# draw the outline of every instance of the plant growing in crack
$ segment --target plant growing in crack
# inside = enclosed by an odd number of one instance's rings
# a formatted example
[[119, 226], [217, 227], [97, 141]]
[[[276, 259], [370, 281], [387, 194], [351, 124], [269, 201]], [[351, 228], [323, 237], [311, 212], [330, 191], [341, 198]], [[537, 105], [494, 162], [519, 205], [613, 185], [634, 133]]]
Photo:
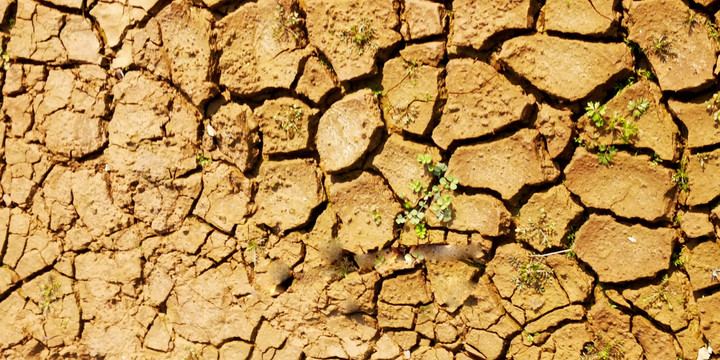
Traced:
[[421, 97], [414, 95], [412, 100], [406, 103], [408, 104], [387, 105], [384, 110], [390, 114], [393, 121], [407, 125], [414, 123], [419, 114], [419, 110], [417, 104], [422, 102], [427, 103], [433, 99], [429, 93], [426, 93]]
[[196, 156], [196, 161], [197, 165], [203, 168], [207, 165], [211, 163], [212, 163], [213, 160], [210, 158], [205, 157], [204, 153], [198, 153]]
[[245, 251], [252, 252], [252, 259], [253, 264], [257, 264], [260, 254], [263, 254], [265, 251], [265, 245], [268, 239], [266, 237], [262, 237], [256, 242], [255, 240], [251, 240]]
[[519, 290], [526, 289], [524, 288], [532, 289], [539, 294], [543, 293], [545, 290], [545, 285], [551, 283], [554, 271], [545, 264], [545, 257], [529, 257], [527, 261], [524, 262], [515, 257], [510, 257], [508, 260], [513, 267], [519, 272], [510, 278]]
[[528, 217], [528, 226], [516, 227], [515, 232], [518, 239], [528, 242], [531, 241], [538, 241], [547, 248], [551, 247], [550, 241], [548, 237], [556, 235], [557, 233], [555, 229], [555, 223], [549, 220], [544, 208], [540, 210], [541, 215], [536, 223], [531, 217]]
[[713, 94], [712, 98], [705, 103], [706, 105], [707, 113], [712, 114], [712, 118], [717, 122], [720, 122], [720, 92]]
[[597, 339], [585, 345], [584, 350], [581, 355], [581, 360], [615, 360], [624, 359], [624, 352], [620, 344], [607, 342], [601, 339]]
[[351, 260], [347, 258], [344, 258], [338, 263], [337, 268], [337, 275], [342, 278], [348, 278], [349, 274], [357, 270], [356, 266], [354, 264]]
[[652, 42], [652, 45], [648, 51], [658, 57], [663, 62], [667, 62], [668, 59], [677, 56], [673, 48], [673, 42], [671, 38], [666, 34], [662, 34], [658, 36], [653, 35], [651, 38]]
[[680, 162], [680, 166], [672, 177], [672, 181], [679, 185], [680, 189], [684, 191], [689, 191], [689, 179], [688, 175], [686, 171], [687, 162], [687, 158], [683, 158]]
[[396, 224], [404, 224], [409, 222], [414, 228], [417, 238], [425, 239], [427, 232], [427, 218], [426, 213], [430, 210], [433, 215], [441, 222], [448, 222], [453, 219], [452, 198], [450, 194], [456, 190], [459, 182], [457, 178], [447, 173], [447, 165], [441, 162], [433, 165], [431, 154], [418, 154], [417, 161], [429, 172], [437, 179], [438, 183], [429, 187], [424, 187], [419, 180], [414, 180], [410, 182], [410, 187], [414, 193], [421, 195], [415, 204], [409, 201], [404, 202], [404, 212], [396, 215]]
[[673, 252], [671, 259], [673, 265], [678, 268], [680, 269], [684, 269], [687, 258], [686, 247], [683, 245], [679, 251]]
[[39, 305], [43, 312], [43, 316], [47, 316], [48, 313], [51, 309], [52, 305], [55, 301], [59, 299], [61, 286], [57, 283], [53, 282], [51, 285], [45, 284], [40, 284], [40, 297], [41, 301]]
[[615, 154], [617, 153], [617, 149], [613, 146], [600, 145], [598, 147], [598, 151], [597, 155], [599, 164], [609, 166], [613, 159]]
[[288, 35], [293, 36], [296, 40], [301, 38], [302, 34], [302, 26], [303, 20], [300, 16], [299, 12], [292, 10], [288, 11], [281, 5], [277, 5], [275, 24], [273, 30], [273, 35], [276, 40], [286, 40]]
[[650, 101], [645, 98], [637, 98], [639, 99], [629, 101], [627, 108], [637, 120], [639, 118], [647, 112], [650, 106]]
[[352, 45], [352, 46], [358, 55], [362, 55], [368, 48], [377, 48], [377, 45], [372, 42], [372, 40], [376, 39], [376, 31], [370, 22], [363, 20], [359, 24], [351, 26], [349, 29], [339, 32], [331, 31], [331, 34], [335, 34], [343, 41]]
[[273, 118], [276, 123], [283, 129], [290, 139], [294, 138], [295, 134], [300, 134], [302, 131], [300, 124], [304, 113], [302, 108], [298, 105], [292, 103], [285, 111], [282, 115], [275, 115]]

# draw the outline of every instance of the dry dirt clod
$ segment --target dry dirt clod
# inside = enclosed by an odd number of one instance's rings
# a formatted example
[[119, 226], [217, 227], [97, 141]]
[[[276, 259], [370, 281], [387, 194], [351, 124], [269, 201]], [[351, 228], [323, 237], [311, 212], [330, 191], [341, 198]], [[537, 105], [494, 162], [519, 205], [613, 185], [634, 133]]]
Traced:
[[435, 109], [440, 99], [440, 85], [442, 72], [441, 68], [419, 64], [415, 61], [409, 61], [399, 58], [395, 58], [386, 62], [383, 68], [382, 89], [382, 108], [389, 130], [396, 133], [406, 131], [414, 134], [423, 135], [427, 133], [436, 113]]
[[[435, 143], [445, 150], [456, 140], [470, 139], [493, 133], [510, 124], [525, 120], [529, 115], [534, 102], [532, 97], [525, 94], [522, 88], [509, 82], [505, 77], [486, 63], [469, 59], [453, 59], [448, 62], [446, 79], [448, 98], [440, 122], [434, 130], [432, 136]], [[467, 79], [473, 79], [472, 83]]]
[[310, 129], [314, 129], [317, 121], [318, 110], [310, 107], [298, 99], [286, 97], [266, 101], [262, 106], [255, 109], [255, 113], [263, 138], [263, 154], [270, 155], [310, 149], [312, 139], [310, 135]]
[[[96, 21], [103, 39], [106, 47], [111, 48], [115, 47], [120, 44], [123, 34], [128, 28], [147, 17], [149, 11], [154, 7], [158, 0], [135, 0], [125, 3], [112, 0], [102, 0], [97, 2], [89, 12]], [[71, 1], [81, 3], [80, 1], [74, 0], [59, 0], [65, 2]]]
[[477, 188], [487, 188], [499, 192], [503, 199], [509, 199], [518, 194], [525, 186], [536, 185], [552, 181], [559, 176], [559, 171], [548, 155], [537, 131], [524, 129], [506, 138], [474, 145], [462, 146], [456, 149], [449, 162], [448, 172], [459, 179], [461, 185]]
[[[487, 236], [497, 236], [505, 234], [509, 231], [511, 219], [511, 215], [500, 200], [492, 196], [483, 194], [469, 195], [463, 194], [459, 194], [452, 197], [452, 206], [460, 211], [454, 211], [454, 216], [453, 220], [445, 224], [449, 229], [460, 231], [472, 231]], [[431, 215], [428, 220], [429, 226], [441, 226], [444, 224]]]
[[647, 319], [641, 316], [634, 316], [632, 319], [632, 332], [644, 350], [644, 355], [648, 358], [663, 360], [672, 360], [676, 359], [674, 340], [673, 336], [658, 329]]
[[620, 43], [593, 43], [538, 34], [513, 38], [505, 42], [498, 56], [500, 61], [522, 77], [529, 81], [535, 86], [555, 97], [572, 101], [576, 101], [584, 98], [599, 88], [606, 87], [609, 80], [629, 75], [632, 71], [633, 57], [628, 47]]
[[547, 145], [547, 149], [550, 156], [554, 159], [564, 154], [572, 140], [573, 128], [572, 112], [566, 109], [560, 110], [551, 107], [545, 104], [540, 104], [535, 125], [536, 129], [541, 133], [544, 138]]
[[222, 230], [229, 233], [235, 225], [245, 223], [245, 218], [253, 212], [253, 206], [249, 204], [252, 197], [252, 184], [239, 169], [221, 162], [214, 162], [208, 165], [203, 173], [203, 190], [192, 213]]
[[595, 0], [591, 2], [586, 0], [548, 0], [543, 8], [544, 16], [544, 30], [554, 31], [592, 36], [611, 36], [616, 33], [618, 24], [615, 20], [616, 15], [612, 8], [616, 5], [616, 0]]
[[[671, 255], [676, 236], [675, 230], [665, 228], [652, 229], [639, 225], [628, 226], [618, 222], [611, 216], [593, 214], [585, 224], [577, 231], [574, 250], [580, 260], [587, 263], [598, 275], [599, 281], [616, 283], [630, 281], [654, 276], [658, 273], [669, 268]], [[632, 263], [626, 260], [633, 259]]]
[[307, 59], [302, 74], [298, 80], [295, 90], [299, 93], [307, 97], [313, 102], [317, 104], [321, 103], [330, 93], [338, 89], [339, 86], [337, 78], [334, 74], [334, 69], [332, 69], [328, 63], [325, 63], [316, 57], [311, 57]]
[[622, 296], [631, 303], [645, 312], [660, 323], [669, 326], [673, 331], [677, 331], [688, 325], [688, 320], [693, 316], [687, 312], [691, 306], [690, 299], [686, 298], [692, 291], [687, 277], [681, 271], [674, 271], [669, 276], [666, 274], [659, 280], [643, 286], [635, 286], [622, 290]]
[[702, 297], [697, 300], [699, 316], [701, 323], [701, 330], [710, 344], [720, 344], [720, 323], [719, 321], [720, 317], [718, 313], [720, 306], [720, 292], [715, 292], [714, 294]]
[[665, 91], [690, 91], [702, 89], [711, 85], [714, 78], [712, 70], [716, 61], [714, 41], [708, 36], [704, 17], [695, 14], [697, 23], [688, 21], [690, 9], [681, 0], [652, 0], [640, 2], [634, 2], [630, 5], [628, 13], [623, 22], [628, 30], [628, 39], [636, 43], [644, 50], [658, 80], [660, 87]]
[[[207, 130], [204, 134], [204, 143], [208, 143], [208, 147], [217, 147], [219, 157], [235, 165], [242, 171], [246, 171], [253, 167], [260, 152], [258, 146], [260, 142], [260, 138], [258, 132], [258, 125], [249, 106], [243, 104], [233, 103], [229, 103], [220, 107], [216, 113], [212, 115], [209, 125], [214, 131], [215, 135], [211, 136]], [[268, 140], [271, 144], [273, 140]]]
[[574, 194], [578, 196], [585, 206], [609, 210], [619, 216], [629, 218], [641, 218], [649, 221], [668, 220], [672, 217], [676, 201], [677, 186], [672, 180], [673, 171], [659, 165], [653, 166], [648, 156], [643, 155], [635, 156], [622, 152], [617, 153], [610, 166], [600, 165], [597, 156], [582, 148], [578, 148], [569, 164], [565, 167], [566, 186]]
[[516, 238], [527, 243], [538, 251], [543, 251], [548, 248], [562, 246], [565, 236], [570, 229], [569, 225], [576, 217], [582, 213], [583, 209], [572, 200], [570, 192], [563, 186], [557, 186], [540, 193], [535, 193], [520, 210], [520, 215], [516, 220]]
[[377, 99], [368, 88], [346, 96], [341, 100], [334, 103], [323, 115], [319, 121], [318, 130], [315, 140], [321, 163], [321, 167], [327, 172], [332, 173], [346, 170], [356, 165], [366, 152], [374, 146], [378, 140], [379, 131], [384, 127]]
[[375, 249], [382, 248], [392, 241], [395, 216], [402, 210], [400, 204], [396, 202], [391, 190], [386, 186], [381, 178], [368, 172], [348, 174], [346, 178], [331, 179], [326, 187], [329, 187], [329, 199], [341, 223], [338, 233], [338, 238], [342, 248], [357, 254], [361, 254]]
[[425, 0], [409, 0], [403, 5], [405, 6], [402, 18], [401, 33], [405, 41], [416, 40], [435, 35], [443, 34], [447, 19], [447, 15], [444, 5]]
[[717, 174], [720, 173], [720, 149], [712, 151], [701, 153], [691, 156], [687, 164], [686, 170], [688, 178], [689, 194], [686, 203], [691, 206], [706, 204], [712, 201], [720, 196], [720, 182], [717, 178]]
[[719, 283], [714, 271], [720, 268], [718, 264], [720, 260], [720, 246], [714, 241], [704, 241], [698, 244], [692, 242], [688, 244], [688, 253], [686, 262], [684, 265], [690, 280], [693, 290], [696, 291], [711, 287]]
[[244, 4], [217, 23], [216, 30], [218, 49], [221, 53], [218, 61], [219, 83], [234, 93], [246, 96], [255, 94], [274, 88], [282, 88], [289, 89], [300, 70], [300, 62], [309, 56], [309, 50], [304, 48], [306, 40], [302, 32], [291, 27], [286, 18], [285, 13], [293, 14], [291, 9], [272, 0], [263, 0]]
[[453, 3], [453, 20], [450, 27], [450, 45], [461, 47], [471, 47], [478, 50], [489, 46], [488, 40], [494, 35], [507, 30], [527, 29], [533, 27], [534, 23], [533, 17], [539, 8], [538, 4], [533, 0], [504, 1], [500, 0], [485, 1], [479, 2], [471, 0], [461, 0]]
[[708, 111], [708, 104], [712, 99], [711, 94], [704, 94], [692, 99], [688, 101], [683, 101], [672, 99], [668, 99], [668, 106], [675, 116], [684, 124], [688, 131], [687, 140], [687, 147], [692, 149], [715, 144], [720, 143], [720, 123], [713, 118], [713, 111]]
[[391, 0], [342, 0], [330, 2], [318, 0], [308, 0], [304, 2], [306, 6], [308, 38], [311, 44], [315, 46], [327, 57], [341, 82], [353, 80], [367, 75], [377, 71], [376, 56], [381, 55], [401, 40], [401, 36], [394, 30], [399, 24], [395, 2]]
[[310, 219], [312, 210], [325, 200], [325, 193], [322, 183], [322, 175], [314, 161], [299, 159], [276, 162], [264, 162], [261, 166], [259, 172], [259, 187], [255, 199], [258, 208], [254, 218], [256, 222], [278, 229], [283, 232], [304, 224]]

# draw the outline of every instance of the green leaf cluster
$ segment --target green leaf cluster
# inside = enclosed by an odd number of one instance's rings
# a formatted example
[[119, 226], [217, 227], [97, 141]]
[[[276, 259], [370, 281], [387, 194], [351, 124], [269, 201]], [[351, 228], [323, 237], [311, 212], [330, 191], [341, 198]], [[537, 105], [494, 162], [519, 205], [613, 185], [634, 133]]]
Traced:
[[510, 279], [515, 283], [518, 289], [524, 289], [526, 288], [535, 290], [536, 293], [543, 293], [545, 290], [545, 285], [552, 282], [552, 278], [554, 271], [546, 265], [543, 257], [529, 258], [528, 261], [524, 262], [515, 257], [510, 257], [508, 262], [519, 272]]

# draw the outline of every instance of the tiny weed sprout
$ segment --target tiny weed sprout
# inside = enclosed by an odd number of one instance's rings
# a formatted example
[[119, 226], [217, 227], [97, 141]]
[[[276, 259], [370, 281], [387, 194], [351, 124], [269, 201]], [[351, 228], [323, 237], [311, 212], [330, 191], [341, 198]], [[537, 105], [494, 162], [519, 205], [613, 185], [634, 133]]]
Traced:
[[527, 288], [532, 289], [539, 294], [545, 292], [545, 285], [552, 282], [553, 270], [546, 265], [544, 257], [529, 258], [527, 262], [523, 262], [515, 257], [510, 257], [508, 262], [519, 272], [510, 279], [515, 283], [517, 288], [521, 290]]
[[663, 276], [663, 277], [659, 285], [656, 286], [654, 285], [650, 287], [654, 290], [653, 294], [646, 298], [642, 299], [643, 302], [647, 303], [652, 306], [662, 310], [663, 304], [666, 304], [669, 310], [673, 310], [673, 306], [670, 300], [668, 293], [669, 292], [668, 285], [669, 278], [667, 274]]
[[541, 209], [540, 219], [536, 222], [531, 218], [528, 218], [528, 226], [518, 227], [515, 230], [518, 240], [531, 241], [535, 240], [540, 242], [546, 248], [552, 247], [551, 246], [548, 236], [556, 235], [555, 224], [548, 219], [545, 209]]
[[680, 166], [672, 177], [672, 181], [676, 183], [680, 186], [681, 190], [688, 191], [689, 189], [689, 180], [687, 172], [686, 173], [687, 158], [683, 158], [680, 163]]
[[421, 196], [415, 204], [408, 201], [404, 203], [404, 212], [397, 215], [395, 221], [398, 224], [404, 224], [408, 223], [413, 225], [417, 238], [425, 238], [427, 234], [427, 222], [426, 211], [431, 210], [433, 215], [441, 222], [448, 222], [453, 219], [452, 200], [450, 193], [456, 190], [459, 183], [459, 179], [449, 174], [446, 174], [447, 166], [443, 163], [432, 164], [432, 158], [431, 154], [418, 154], [417, 158], [417, 162], [429, 171], [437, 178], [438, 184], [427, 188], [418, 180], [411, 181], [410, 187], [413, 192]]
[[718, 30], [717, 26], [710, 20], [706, 20], [705, 24], [708, 32], [708, 37], [713, 40], [719, 43], [720, 43], [720, 33]]
[[673, 49], [672, 41], [668, 35], [663, 34], [657, 37], [652, 35], [652, 46], [649, 52], [653, 54], [659, 58], [663, 62], [667, 62], [668, 59], [677, 56]]
[[2, 60], [1, 64], [3, 69], [6, 71], [9, 69], [10, 65], [10, 57], [8, 53], [3, 51], [1, 55], [0, 56]]
[[375, 205], [372, 205], [371, 208], [371, 213], [373, 220], [374, 221], [376, 225], [380, 225], [382, 223], [382, 219], [380, 214]]
[[642, 77], [646, 79], [651, 81], [655, 80], [655, 77], [653, 73], [649, 70], [641, 68], [638, 68], [636, 71], [637, 75]]
[[705, 103], [706, 104], [707, 112], [711, 114], [712, 114], [712, 118], [717, 122], [720, 122], [720, 92], [713, 94], [712, 98]]
[[684, 25], [688, 27], [689, 33], [690, 33], [694, 30], [694, 26], [697, 24], [701, 23], [701, 20], [698, 18], [696, 13], [690, 9], [688, 9], [687, 12], [686, 17], [683, 23]]
[[208, 158], [204, 156], [204, 153], [198, 153], [196, 156], [196, 161], [197, 165], [203, 168], [207, 165], [212, 162], [212, 159]]
[[43, 316], [46, 316], [51, 308], [52, 303], [56, 301], [59, 298], [60, 284], [56, 283], [51, 284], [53, 285], [43, 284], [40, 287], [41, 302], [39, 305], [43, 312]]
[[601, 340], [596, 340], [591, 343], [586, 345], [581, 355], [581, 360], [615, 360], [624, 359], [624, 352], [619, 344], [613, 344], [607, 343]]
[[283, 115], [275, 115], [273, 118], [278, 125], [282, 128], [291, 139], [297, 134], [301, 134], [302, 130], [299, 125], [302, 119], [303, 115], [303, 111], [301, 107], [295, 104], [291, 104], [285, 111]]
[[[686, 247], [682, 246], [680, 250], [681, 251], [677, 251], [672, 254], [672, 262], [674, 266], [680, 269], [684, 269], [684, 266], [687, 260], [687, 255], [685, 251]], [[679, 223], [682, 219], [681, 217], [675, 222]]]
[[627, 106], [627, 109], [632, 112], [633, 117], [638, 118], [647, 112], [650, 106], [650, 102], [645, 98], [638, 98], [638, 99], [630, 101]]
[[277, 40], [285, 40], [288, 35], [292, 35], [296, 40], [300, 38], [302, 33], [302, 19], [297, 11], [287, 11], [283, 6], [279, 5], [277, 7], [276, 18], [273, 35]]
[[375, 258], [375, 262], [376, 266], [379, 265], [384, 264], [386, 261], [385, 256], [383, 255], [380, 256]]
[[342, 40], [351, 44], [359, 55], [363, 54], [367, 48], [374, 48], [378, 47], [371, 41], [376, 38], [376, 32], [373, 26], [368, 21], [362, 21], [360, 24], [354, 25], [349, 29], [338, 33], [337, 36]]
[[656, 166], [663, 162], [662, 161], [662, 160], [657, 153], [653, 153], [653, 154], [651, 157], [651, 164], [652, 166]]
[[598, 148], [599, 152], [597, 153], [598, 159], [599, 164], [609, 166], [613, 159], [615, 154], [617, 153], [617, 149], [615, 147], [611, 146], [600, 145]]
[[344, 278], [348, 278], [349, 274], [352, 272], [357, 270], [357, 269], [354, 264], [351, 260], [347, 258], [343, 258], [339, 263], [337, 266], [337, 275], [340, 277]]
[[709, 154], [705, 153], [699, 153], [695, 155], [700, 161], [700, 162], [701, 167], [704, 171], [706, 163], [709, 161]]
[[404, 259], [407, 262], [413, 265], [417, 264], [422, 262], [425, 258], [423, 254], [416, 251], [414, 252], [405, 254]]
[[605, 110], [605, 105], [602, 105], [598, 102], [589, 102], [585, 109], [587, 112], [587, 116], [594, 122], [595, 126], [599, 128], [604, 126], [604, 117], [606, 109]]

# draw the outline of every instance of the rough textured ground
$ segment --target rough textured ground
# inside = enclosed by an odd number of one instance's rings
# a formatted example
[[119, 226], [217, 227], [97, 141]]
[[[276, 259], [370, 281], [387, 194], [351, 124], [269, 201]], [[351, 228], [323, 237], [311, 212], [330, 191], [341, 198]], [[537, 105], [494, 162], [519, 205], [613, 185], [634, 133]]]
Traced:
[[720, 112], [718, 0], [86, 0], [0, 0], [0, 359], [66, 359], [303, 360], [325, 359], [422, 360], [710, 359], [720, 348]]

